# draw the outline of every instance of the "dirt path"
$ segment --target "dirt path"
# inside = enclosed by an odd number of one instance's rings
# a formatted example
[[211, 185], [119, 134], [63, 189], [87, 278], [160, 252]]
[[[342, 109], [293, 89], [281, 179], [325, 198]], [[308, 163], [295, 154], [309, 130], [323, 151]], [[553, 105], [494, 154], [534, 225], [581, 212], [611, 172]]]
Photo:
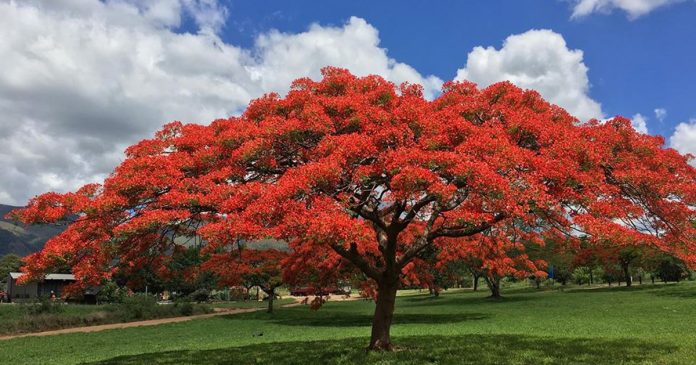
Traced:
[[[95, 332], [112, 329], [118, 329], [145, 326], [151, 326], [170, 323], [175, 323], [188, 321], [196, 319], [200, 319], [223, 315], [231, 315], [266, 310], [266, 307], [256, 307], [258, 308], [225, 309], [208, 314], [196, 315], [181, 317], [176, 317], [164, 318], [140, 321], [108, 324], [91, 326], [67, 328], [63, 329], [21, 334], [5, 336], [0, 336], [0, 341], [24, 337], [47, 336], [74, 333], [86, 333]], [[331, 296], [328, 301], [347, 301], [360, 299], [355, 295], [349, 297], [339, 296]], [[303, 305], [303, 297], [299, 297], [287, 296], [293, 298], [296, 302], [283, 305], [280, 307], [285, 308]], [[314, 297], [307, 297], [310, 302]]]
[[[253, 312], [267, 309], [264, 307], [254, 308], [232, 309], [218, 311], [210, 314], [195, 315], [183, 317], [173, 317], [131, 322], [118, 323], [90, 326], [69, 328], [39, 332], [21, 334], [17, 335], [0, 336], [0, 341], [24, 337], [47, 336], [74, 333], [84, 333], [95, 332], [112, 329], [118, 329], [145, 326], [151, 326], [170, 323], [175, 323], [188, 321], [196, 319], [200, 319], [223, 315], [229, 315]], [[297, 302], [283, 305], [281, 307], [291, 307], [301, 305], [301, 303]]]

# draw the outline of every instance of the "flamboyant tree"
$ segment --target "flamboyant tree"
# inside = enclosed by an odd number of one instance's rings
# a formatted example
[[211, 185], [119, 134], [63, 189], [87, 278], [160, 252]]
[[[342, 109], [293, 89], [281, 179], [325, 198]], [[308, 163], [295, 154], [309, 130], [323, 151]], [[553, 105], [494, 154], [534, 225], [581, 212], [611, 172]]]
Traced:
[[[538, 240], [537, 233], [526, 232], [514, 224], [501, 225], [471, 237], [455, 239], [445, 239], [441, 240], [442, 247], [440, 251], [439, 264], [443, 266], [450, 262], [456, 262], [461, 261], [474, 266], [470, 267], [471, 272], [481, 276], [487, 285], [491, 293], [491, 298], [496, 299], [501, 298], [500, 285], [501, 279], [506, 276], [512, 276], [520, 279], [530, 277], [546, 277], [546, 261], [531, 259], [526, 252], [526, 245], [543, 245], [543, 240]], [[450, 240], [459, 240], [460, 242], [451, 243]]]
[[282, 251], [271, 249], [261, 250], [250, 248], [240, 246], [238, 250], [234, 250], [230, 252], [220, 252], [212, 254], [209, 260], [203, 264], [203, 268], [211, 271], [217, 274], [220, 279], [219, 284], [227, 286], [232, 285], [241, 285], [245, 284], [258, 287], [266, 293], [268, 297], [268, 302], [267, 313], [273, 312], [273, 305], [276, 294], [276, 289], [283, 284], [282, 276], [283, 272], [282, 265], [282, 261], [287, 258], [287, 253]]
[[[663, 139], [634, 132], [628, 119], [616, 118], [606, 122], [592, 121], [582, 124], [559, 107], [547, 103], [535, 91], [524, 91], [504, 81], [479, 90], [469, 82], [447, 82], [436, 100], [425, 100], [420, 86], [404, 84], [398, 87], [377, 76], [357, 77], [342, 69], [325, 68], [322, 80], [298, 79], [284, 99], [272, 93], [252, 102], [240, 117], [217, 120], [206, 126], [171, 122], [153, 137], [127, 149], [127, 158], [102, 185], [89, 185], [71, 194], [46, 194], [32, 200], [27, 207], [13, 214], [25, 222], [52, 222], [73, 213], [80, 216], [65, 232], [49, 241], [43, 251], [28, 258], [25, 269], [34, 277], [47, 270], [59, 256], [72, 263], [77, 278], [87, 284], [114, 273], [113, 261], [136, 265], [146, 257], [168, 254], [176, 236], [197, 234], [220, 249], [233, 246], [237, 240], [271, 237], [288, 241], [293, 255], [315, 250], [327, 253], [316, 260], [350, 263], [372, 281], [377, 294], [370, 344], [371, 349], [391, 349], [390, 333], [396, 293], [404, 268], [431, 246], [460, 244], [453, 238], [472, 237], [513, 221], [529, 227], [532, 235], [571, 235], [575, 229], [602, 240], [624, 235], [672, 253], [689, 262], [696, 262], [693, 221], [696, 198], [696, 172], [677, 151], [663, 148]], [[320, 265], [310, 260], [304, 265]]]

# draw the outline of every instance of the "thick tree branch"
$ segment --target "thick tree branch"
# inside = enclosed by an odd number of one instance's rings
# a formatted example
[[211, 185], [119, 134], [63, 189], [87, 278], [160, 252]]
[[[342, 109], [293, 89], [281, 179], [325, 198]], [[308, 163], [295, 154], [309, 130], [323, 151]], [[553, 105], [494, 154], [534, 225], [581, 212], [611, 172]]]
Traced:
[[433, 239], [440, 237], [464, 237], [473, 235], [481, 232], [486, 230], [490, 228], [497, 223], [508, 217], [505, 213], [497, 213], [492, 220], [473, 226], [452, 228], [440, 228], [435, 231], [431, 233], [430, 238]]
[[433, 195], [428, 194], [422, 199], [416, 202], [410, 209], [404, 218], [399, 220], [397, 224], [403, 229], [416, 217], [420, 210], [429, 204], [436, 201], [438, 199]]
[[332, 249], [341, 256], [348, 260], [361, 270], [365, 274], [369, 277], [377, 281], [381, 275], [381, 272], [364, 259], [363, 255], [357, 251], [357, 246], [354, 242], [350, 244], [350, 249], [345, 249], [342, 245], [337, 244], [330, 245]]
[[438, 229], [429, 233], [430, 227], [426, 227], [424, 235], [417, 243], [412, 246], [396, 261], [399, 268], [402, 268], [422, 251], [422, 250], [431, 245], [434, 240], [439, 237], [464, 237], [473, 235], [484, 231], [490, 228], [507, 217], [507, 215], [503, 213], [497, 213], [492, 220], [477, 225], [453, 229]]

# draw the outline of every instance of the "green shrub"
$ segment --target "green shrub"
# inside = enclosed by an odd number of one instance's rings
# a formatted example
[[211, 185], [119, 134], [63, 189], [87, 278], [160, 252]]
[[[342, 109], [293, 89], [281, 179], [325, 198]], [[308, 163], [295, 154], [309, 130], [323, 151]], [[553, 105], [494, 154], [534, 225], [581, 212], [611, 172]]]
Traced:
[[192, 303], [188, 302], [181, 302], [175, 304], [175, 307], [181, 315], [185, 316], [189, 316], [194, 314], [194, 307]]
[[117, 310], [117, 314], [120, 319], [124, 321], [157, 317], [158, 305], [155, 297], [154, 296], [138, 294], [130, 297], [125, 297], [122, 303], [116, 306]]
[[190, 294], [190, 296], [189, 296], [191, 300], [196, 302], [199, 303], [207, 302], [210, 298], [210, 292], [206, 289], [198, 289]]
[[118, 286], [115, 282], [111, 281], [107, 281], [101, 286], [97, 295], [97, 303], [120, 303], [124, 301], [126, 297], [126, 290]]
[[25, 302], [21, 304], [28, 315], [33, 316], [41, 314], [62, 313], [64, 303], [52, 301], [47, 298], [40, 298], [33, 301]]

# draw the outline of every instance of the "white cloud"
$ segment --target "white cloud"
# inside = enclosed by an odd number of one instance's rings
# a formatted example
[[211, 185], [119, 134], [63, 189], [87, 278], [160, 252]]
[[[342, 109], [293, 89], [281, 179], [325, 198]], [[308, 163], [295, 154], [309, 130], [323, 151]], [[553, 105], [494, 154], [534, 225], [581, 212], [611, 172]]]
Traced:
[[[435, 94], [442, 82], [435, 77], [421, 75], [411, 67], [388, 57], [386, 50], [380, 47], [378, 30], [360, 18], [351, 18], [345, 25], [332, 27], [313, 25], [306, 32], [295, 34], [272, 32], [260, 35], [253, 48], [243, 48], [223, 42], [217, 35], [227, 16], [227, 10], [213, 0], [133, 0], [31, 1], [13, 2], [0, 0], [0, 98], [0, 167], [0, 203], [22, 204], [31, 196], [48, 190], [69, 191], [86, 182], [100, 181], [122, 158], [125, 147], [149, 136], [164, 123], [173, 120], [206, 123], [214, 119], [239, 113], [251, 99], [269, 91], [286, 92], [291, 80], [303, 76], [318, 76], [321, 67], [331, 65], [348, 68], [357, 74], [379, 74], [394, 82], [410, 81], [424, 84], [427, 96]], [[195, 34], [176, 33], [184, 17], [191, 17], [199, 28]]]
[[609, 13], [615, 9], [618, 9], [626, 12], [629, 19], [635, 19], [648, 13], [658, 8], [671, 4], [679, 2], [684, 0], [574, 0], [573, 12], [571, 18], [578, 18], [594, 13]]
[[664, 108], [655, 108], [654, 111], [656, 117], [659, 122], [663, 122], [667, 115], [667, 110]]
[[302, 75], [318, 78], [320, 68], [328, 64], [349, 68], [355, 75], [379, 74], [398, 84], [405, 81], [415, 82], [424, 86], [426, 95], [432, 97], [441, 87], [443, 81], [434, 76], [424, 77], [409, 65], [397, 62], [387, 56], [385, 49], [379, 47], [378, 31], [361, 18], [353, 17], [342, 27], [323, 27], [314, 23], [306, 33], [288, 34], [275, 31], [260, 36], [257, 40], [255, 51], [255, 58], [261, 61], [249, 68], [253, 80], [259, 82], [262, 88], [271, 90], [287, 88], [293, 79]]
[[588, 95], [590, 85], [587, 74], [588, 69], [583, 62], [583, 51], [569, 49], [562, 35], [549, 30], [531, 30], [521, 34], [509, 36], [505, 41], [502, 48], [498, 50], [493, 47], [476, 47], [469, 53], [466, 67], [457, 71], [456, 80], [469, 80], [483, 86], [499, 81], [508, 80], [522, 88], [535, 89], [547, 100], [563, 107], [578, 118], [584, 121], [591, 118], [602, 118], [601, 105]]
[[647, 123], [647, 118], [640, 114], [640, 113], [636, 113], [631, 119], [631, 123], [634, 129], [637, 131], [641, 133], [648, 134]]
[[[688, 122], [683, 122], [677, 125], [674, 132], [669, 140], [670, 146], [683, 154], [689, 153], [696, 156], [696, 119], [692, 119]], [[696, 160], [692, 160], [691, 163], [696, 166]]]

